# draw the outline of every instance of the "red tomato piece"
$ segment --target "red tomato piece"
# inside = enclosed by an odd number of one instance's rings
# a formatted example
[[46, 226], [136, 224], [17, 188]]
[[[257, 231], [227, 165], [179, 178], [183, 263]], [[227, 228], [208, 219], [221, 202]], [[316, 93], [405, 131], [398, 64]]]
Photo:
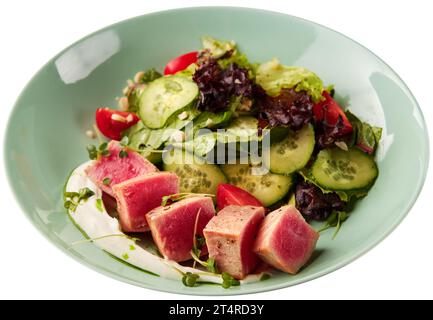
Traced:
[[119, 111], [111, 109], [105, 108], [97, 108], [95, 117], [96, 119], [96, 124], [101, 133], [108, 138], [115, 140], [120, 140], [122, 136], [122, 132], [129, 128], [135, 124], [140, 120], [135, 113]]
[[352, 131], [352, 126], [350, 123], [341, 107], [338, 104], [330, 95], [327, 91], [323, 91], [322, 95], [326, 99], [318, 103], [313, 106], [313, 111], [314, 117], [316, 121], [321, 121], [326, 120], [327, 123], [332, 126], [336, 125], [340, 115], [343, 121], [344, 127], [341, 132], [342, 136], [343, 135]]
[[171, 60], [166, 66], [164, 70], [164, 75], [169, 75], [174, 74], [187, 68], [191, 64], [196, 62], [198, 57], [198, 51], [194, 51], [194, 52], [187, 53], [177, 57]]
[[218, 209], [220, 210], [227, 206], [231, 205], [246, 206], [248, 205], [253, 206], [258, 206], [262, 207], [264, 205], [260, 201], [248, 192], [240, 188], [230, 184], [219, 184], [217, 190], [216, 196]]

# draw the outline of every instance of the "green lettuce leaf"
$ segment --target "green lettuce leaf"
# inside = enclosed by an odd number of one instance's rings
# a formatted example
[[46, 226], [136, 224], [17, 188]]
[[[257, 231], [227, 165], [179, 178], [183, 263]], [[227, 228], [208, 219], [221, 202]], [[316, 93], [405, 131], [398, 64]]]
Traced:
[[212, 57], [213, 57], [217, 59], [221, 57], [229, 51], [231, 50], [235, 50], [236, 48], [236, 43], [233, 41], [226, 41], [218, 40], [212, 37], [208, 36], [203, 36], [201, 39], [203, 48], [209, 51]]
[[138, 112], [139, 104], [139, 96], [140, 96], [142, 91], [141, 88], [135, 88], [131, 90], [127, 96], [128, 102], [128, 111], [131, 112]]
[[382, 132], [382, 128], [372, 126], [367, 123], [362, 121], [349, 111], [346, 111], [346, 116], [347, 114], [348, 119], [352, 125], [354, 130], [352, 143], [357, 146], [365, 152], [370, 154], [374, 154], [379, 144], [381, 138]]
[[[171, 143], [175, 148], [182, 148], [190, 152], [194, 151], [194, 153], [204, 157], [207, 154], [219, 144], [226, 144], [242, 142], [257, 141], [262, 141], [263, 137], [258, 134], [258, 120], [253, 117], [239, 117], [232, 119], [232, 115], [229, 111], [218, 113], [204, 112], [199, 115], [194, 122], [194, 131], [190, 132], [186, 129], [186, 142]], [[224, 124], [226, 130], [222, 131], [210, 131], [211, 128], [214, 128], [218, 125]]]
[[202, 112], [194, 121], [194, 129], [199, 130], [199, 129], [208, 128], [214, 128], [221, 127], [229, 123], [233, 115], [233, 111], [231, 110], [226, 110], [221, 112], [215, 113], [207, 111]]
[[195, 132], [201, 129], [205, 128], [214, 129], [224, 127], [228, 125], [232, 119], [236, 111], [240, 105], [241, 97], [237, 97], [231, 100], [229, 107], [225, 110], [220, 112], [214, 113], [215, 112], [206, 111], [202, 112], [194, 121], [194, 128]]
[[176, 74], [177, 76], [181, 76], [192, 79], [193, 74], [194, 74], [197, 67], [197, 64], [195, 63], [193, 63], [190, 65], [185, 69], [177, 72]]
[[276, 58], [270, 61], [259, 65], [256, 72], [256, 83], [262, 87], [265, 90], [267, 94], [274, 97], [279, 95], [282, 88], [294, 88], [297, 92], [302, 91], [306, 91], [312, 98], [314, 102], [318, 102], [322, 100], [322, 93], [324, 89], [322, 80], [313, 72], [305, 68], [293, 66], [283, 66]]
[[[189, 123], [191, 123], [201, 112], [194, 106], [190, 106], [181, 110], [169, 118], [165, 126], [159, 129], [151, 129], [147, 127], [140, 121], [125, 132], [125, 134], [129, 139], [129, 146], [133, 149], [147, 151], [144, 149], [158, 149], [171, 138], [172, 134], [176, 131], [181, 130]], [[179, 114], [184, 113], [185, 111], [186, 117], [179, 118]]]
[[240, 67], [248, 70], [248, 75], [250, 79], [254, 79], [256, 74], [256, 71], [258, 67], [258, 63], [251, 63], [248, 59], [245, 54], [241, 53], [237, 50], [235, 50], [233, 54], [230, 57], [218, 60], [218, 64], [224, 69], [228, 67], [230, 64], [234, 63], [238, 65]]
[[143, 74], [139, 80], [139, 82], [134, 84], [134, 86], [130, 88], [126, 94], [126, 96], [128, 100], [128, 111], [133, 112], [137, 112], [139, 107], [139, 98], [146, 84], [163, 76], [162, 75], [162, 74], [157, 71], [153, 68], [151, 68], [143, 73]]
[[[235, 42], [233, 41], [224, 41], [220, 40], [207, 36], [202, 37], [202, 44], [204, 49], [209, 51], [212, 57], [218, 59], [218, 63], [222, 69], [227, 68], [230, 64], [234, 63], [243, 68], [248, 69], [250, 78], [254, 78], [255, 74], [258, 64], [253, 64], [248, 60], [247, 56], [239, 51]], [[227, 58], [222, 58], [228, 51], [232, 51], [232, 54]]]
[[147, 70], [146, 70], [142, 76], [141, 77], [139, 81], [140, 84], [146, 84], [155, 80], [163, 76], [162, 75], [162, 74], [157, 71], [156, 69], [152, 68]]
[[348, 219], [349, 215], [347, 212], [343, 211], [333, 211], [332, 213], [319, 229], [318, 232], [322, 232], [330, 228], [336, 228], [332, 237], [332, 239], [335, 239], [344, 221]]

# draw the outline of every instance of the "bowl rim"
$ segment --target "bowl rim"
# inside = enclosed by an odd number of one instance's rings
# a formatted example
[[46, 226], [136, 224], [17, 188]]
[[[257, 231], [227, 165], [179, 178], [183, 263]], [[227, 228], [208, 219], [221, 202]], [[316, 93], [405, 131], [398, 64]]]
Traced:
[[[116, 280], [147, 289], [168, 293], [197, 296], [226, 296], [250, 294], [266, 292], [290, 287], [313, 280], [338, 270], [359, 258], [382, 242], [388, 235], [394, 231], [407, 215], [417, 200], [425, 183], [429, 166], [430, 150], [428, 128], [422, 111], [415, 97], [398, 73], [376, 54], [362, 44], [340, 32], [319, 23], [303, 18], [281, 12], [250, 7], [238, 6], [191, 6], [157, 11], [139, 15], [116, 22], [88, 34], [69, 45], [51, 58], [34, 74], [21, 91], [9, 113], [4, 137], [3, 158], [6, 176], [15, 199], [24, 215], [43, 236], [47, 240], [61, 251], [83, 265]], [[54, 241], [51, 233], [33, 220], [19, 195], [19, 189], [11, 173], [12, 164], [7, 157], [7, 152], [11, 143], [11, 121], [18, 109], [20, 100], [30, 85], [46, 67], [50, 65], [66, 51], [89, 38], [95, 35], [120, 25], [151, 16], [158, 16], [183, 11], [198, 11], [204, 11], [215, 10], [231, 10], [252, 12], [285, 17], [306, 24], [325, 29], [344, 38], [372, 55], [386, 67], [397, 79], [420, 116], [421, 123], [424, 130], [423, 140], [421, 146], [426, 152], [423, 160], [422, 177], [411, 195], [410, 199], [393, 222], [385, 228], [385, 232], [353, 254], [345, 257], [340, 261], [308, 276], [293, 281], [289, 283], [285, 282], [261, 287], [245, 288], [240, 291], [225, 290], [226, 292], [216, 291], [202, 292], [194, 291], [194, 287], [186, 293], [175, 289], [157, 287], [131, 279], [92, 263], [72, 251], [66, 249], [58, 240]]]

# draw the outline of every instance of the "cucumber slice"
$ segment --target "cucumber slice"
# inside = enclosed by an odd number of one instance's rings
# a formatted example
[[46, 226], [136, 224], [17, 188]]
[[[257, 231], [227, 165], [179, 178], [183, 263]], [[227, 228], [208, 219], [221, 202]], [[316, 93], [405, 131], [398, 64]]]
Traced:
[[178, 111], [192, 103], [198, 97], [198, 87], [192, 80], [185, 77], [177, 76], [167, 76], [155, 80], [146, 87], [140, 97], [139, 110], [139, 114], [141, 119], [146, 126], [152, 129], [155, 129], [163, 127], [169, 117]]
[[293, 183], [293, 180], [291, 176], [286, 176], [269, 173], [262, 175], [253, 175], [252, 172], [253, 167], [248, 164], [228, 164], [220, 166], [227, 177], [229, 182], [234, 185], [246, 190], [256, 197], [257, 199], [261, 201], [264, 206], [268, 207], [282, 199], [290, 190]]
[[311, 175], [318, 184], [325, 189], [330, 190], [351, 190], [364, 188], [371, 185], [374, 181], [378, 174], [378, 169], [373, 158], [369, 156], [365, 153], [358, 149], [352, 148], [347, 151], [337, 148], [321, 150], [311, 169]]
[[164, 159], [163, 170], [176, 173], [180, 179], [180, 193], [195, 193], [216, 194], [217, 185], [228, 182], [225, 176], [218, 166], [211, 164], [205, 163], [203, 158], [195, 157], [190, 153], [183, 152], [178, 149], [175, 149], [168, 154], [163, 156]]
[[279, 174], [290, 174], [306, 166], [313, 152], [315, 143], [314, 129], [312, 125], [307, 125], [298, 131], [294, 131], [290, 130], [287, 136], [281, 141], [272, 145], [270, 149], [270, 162], [269, 167], [271, 172]]

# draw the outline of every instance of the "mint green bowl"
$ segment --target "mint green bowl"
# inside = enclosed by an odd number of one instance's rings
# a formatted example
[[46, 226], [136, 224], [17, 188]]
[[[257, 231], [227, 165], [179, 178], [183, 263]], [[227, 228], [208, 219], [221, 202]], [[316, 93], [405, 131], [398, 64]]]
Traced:
[[[428, 135], [421, 111], [410, 91], [394, 71], [367, 49], [341, 34], [311, 22], [283, 14], [251, 9], [220, 7], [204, 7], [167, 11], [142, 16], [109, 26], [77, 42], [56, 56], [39, 71], [24, 90], [13, 109], [6, 135], [5, 162], [11, 186], [27, 217], [53, 244], [78, 261], [106, 275], [136, 285], [152, 289], [185, 294], [212, 295], [246, 294], [286, 287], [308, 281], [331, 272], [347, 264], [363, 254], [381, 241], [400, 223], [414, 203], [423, 185], [428, 165]], [[131, 77], [136, 71], [152, 67], [162, 68], [171, 57], [200, 48], [199, 38], [203, 35], [235, 40], [252, 61], [266, 61], [277, 56], [284, 64], [304, 66], [314, 71], [328, 84], [334, 84], [341, 99], [356, 114], [370, 123], [384, 128], [383, 137], [378, 155], [379, 178], [367, 197], [360, 201], [335, 240], [332, 240], [332, 230], [322, 233], [314, 260], [297, 275], [280, 274], [266, 281], [247, 284], [226, 290], [216, 286], [203, 285], [195, 288], [184, 287], [181, 282], [153, 277], [118, 262], [92, 244], [77, 246], [68, 251], [68, 245], [83, 237], [68, 218], [62, 206], [62, 187], [71, 169], [87, 160], [85, 146], [90, 142], [84, 133], [93, 124], [95, 107], [116, 105], [115, 97], [120, 95], [126, 79]]]

